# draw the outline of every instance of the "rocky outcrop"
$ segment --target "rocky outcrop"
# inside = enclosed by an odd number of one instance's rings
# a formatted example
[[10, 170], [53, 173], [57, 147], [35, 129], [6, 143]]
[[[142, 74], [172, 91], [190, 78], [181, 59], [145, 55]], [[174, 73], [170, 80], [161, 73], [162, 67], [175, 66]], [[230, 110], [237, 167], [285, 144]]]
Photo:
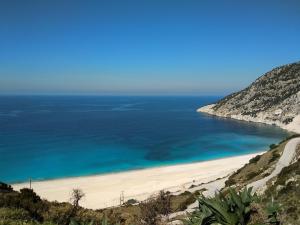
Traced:
[[199, 112], [203, 112], [223, 117], [227, 117], [240, 120], [265, 123], [270, 124], [274, 124], [288, 130], [295, 132], [300, 133], [300, 62], [286, 65], [276, 68], [260, 77], [251, 84], [250, 86], [243, 90], [232, 94], [211, 105], [205, 106], [197, 110]]

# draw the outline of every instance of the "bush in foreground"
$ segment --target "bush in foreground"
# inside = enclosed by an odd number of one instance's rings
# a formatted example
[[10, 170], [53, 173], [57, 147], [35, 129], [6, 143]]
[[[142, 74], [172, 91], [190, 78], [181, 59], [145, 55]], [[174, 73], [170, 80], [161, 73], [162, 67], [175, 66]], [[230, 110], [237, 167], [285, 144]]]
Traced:
[[226, 195], [220, 193], [213, 198], [207, 198], [202, 195], [199, 199], [199, 210], [193, 213], [188, 219], [184, 221], [187, 225], [210, 225], [214, 224], [229, 225], [239, 225], [254, 224], [258, 225], [269, 224], [279, 224], [277, 217], [277, 212], [278, 208], [276, 204], [272, 202], [267, 208], [266, 212], [258, 211], [260, 207], [255, 207], [255, 205], [261, 206], [255, 202], [259, 202], [259, 199], [256, 194], [252, 194], [252, 188], [246, 188], [242, 191], [238, 192], [230, 187], [228, 194]]

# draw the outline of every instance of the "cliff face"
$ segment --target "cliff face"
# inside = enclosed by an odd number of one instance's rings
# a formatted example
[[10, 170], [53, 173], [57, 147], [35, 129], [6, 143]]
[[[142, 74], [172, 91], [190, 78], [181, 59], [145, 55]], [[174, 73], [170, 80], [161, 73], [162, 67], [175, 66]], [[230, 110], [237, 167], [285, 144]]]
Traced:
[[300, 132], [300, 62], [286, 65], [276, 68], [260, 77], [251, 84], [250, 86], [243, 90], [232, 94], [222, 99], [215, 104], [203, 107], [198, 110], [200, 112], [204, 112], [224, 117], [228, 117], [236, 119], [271, 124], [275, 124], [282, 127], [296, 132]]

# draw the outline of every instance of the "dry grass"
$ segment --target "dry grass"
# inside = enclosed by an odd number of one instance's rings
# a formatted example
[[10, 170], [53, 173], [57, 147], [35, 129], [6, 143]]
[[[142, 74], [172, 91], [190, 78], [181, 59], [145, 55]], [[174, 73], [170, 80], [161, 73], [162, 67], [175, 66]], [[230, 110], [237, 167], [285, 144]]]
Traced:
[[261, 179], [266, 176], [267, 176], [271, 173], [275, 166], [282, 153], [287, 142], [286, 140], [278, 145], [275, 146], [271, 149], [265, 153], [250, 160], [248, 164], [245, 165], [245, 166], [238, 170], [232, 175], [229, 178], [226, 182], [226, 186], [231, 186], [235, 185], [241, 187], [242, 187], [254, 181]]

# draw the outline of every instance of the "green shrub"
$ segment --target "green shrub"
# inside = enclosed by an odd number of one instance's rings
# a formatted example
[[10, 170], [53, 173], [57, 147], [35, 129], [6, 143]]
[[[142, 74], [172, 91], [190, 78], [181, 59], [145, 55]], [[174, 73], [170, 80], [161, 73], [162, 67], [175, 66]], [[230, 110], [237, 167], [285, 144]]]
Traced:
[[5, 193], [14, 191], [12, 190], [14, 189], [10, 186], [12, 185], [5, 184], [7, 183], [0, 182], [0, 193]]
[[280, 158], [281, 155], [279, 153], [275, 152], [273, 152], [272, 156], [269, 161], [269, 163], [273, 162], [279, 158]]
[[53, 223], [60, 224], [64, 224], [67, 219], [68, 214], [71, 210], [72, 208], [71, 204], [67, 203], [60, 204], [56, 203], [52, 203], [49, 207], [47, 211], [43, 213], [44, 220], [48, 221], [52, 221]]
[[31, 220], [31, 218], [29, 214], [26, 210], [22, 209], [10, 208], [0, 208], [0, 219], [5, 220], [11, 219], [12, 220], [27, 220], [27, 221]]
[[231, 178], [230, 178], [225, 181], [225, 185], [229, 187], [230, 186], [237, 184], [236, 183], [235, 179]]
[[126, 205], [131, 205], [136, 204], [139, 202], [135, 199], [130, 199], [126, 201], [125, 204]]
[[47, 211], [47, 206], [41, 199], [32, 189], [24, 188], [20, 190], [19, 203], [18, 207], [22, 208], [28, 211], [31, 217], [35, 220], [42, 222], [43, 220], [42, 212], [43, 213], [46, 209]]
[[177, 211], [182, 211], [186, 209], [187, 209], [188, 206], [196, 201], [197, 199], [195, 195], [191, 194], [186, 200], [180, 203], [177, 209]]
[[43, 221], [43, 217], [42, 215], [47, 209], [47, 204], [43, 201], [41, 199], [32, 189], [25, 188], [20, 190], [20, 192], [14, 192], [4, 193], [0, 194], [0, 207], [12, 208], [23, 209], [27, 211], [32, 219], [41, 222]]
[[247, 179], [250, 180], [257, 176], [258, 174], [259, 176], [259, 172], [251, 171], [253, 172], [248, 173], [246, 176]]
[[171, 206], [170, 197], [169, 193], [168, 193], [161, 191], [157, 197], [155, 198], [151, 198], [145, 201], [140, 204], [141, 210], [141, 219], [148, 225], [155, 225], [156, 223], [156, 219], [158, 215], [168, 215], [171, 211]]
[[262, 155], [259, 155], [255, 156], [255, 157], [250, 159], [249, 162], [249, 163], [253, 164], [251, 163], [256, 163], [260, 160], [261, 156]]

